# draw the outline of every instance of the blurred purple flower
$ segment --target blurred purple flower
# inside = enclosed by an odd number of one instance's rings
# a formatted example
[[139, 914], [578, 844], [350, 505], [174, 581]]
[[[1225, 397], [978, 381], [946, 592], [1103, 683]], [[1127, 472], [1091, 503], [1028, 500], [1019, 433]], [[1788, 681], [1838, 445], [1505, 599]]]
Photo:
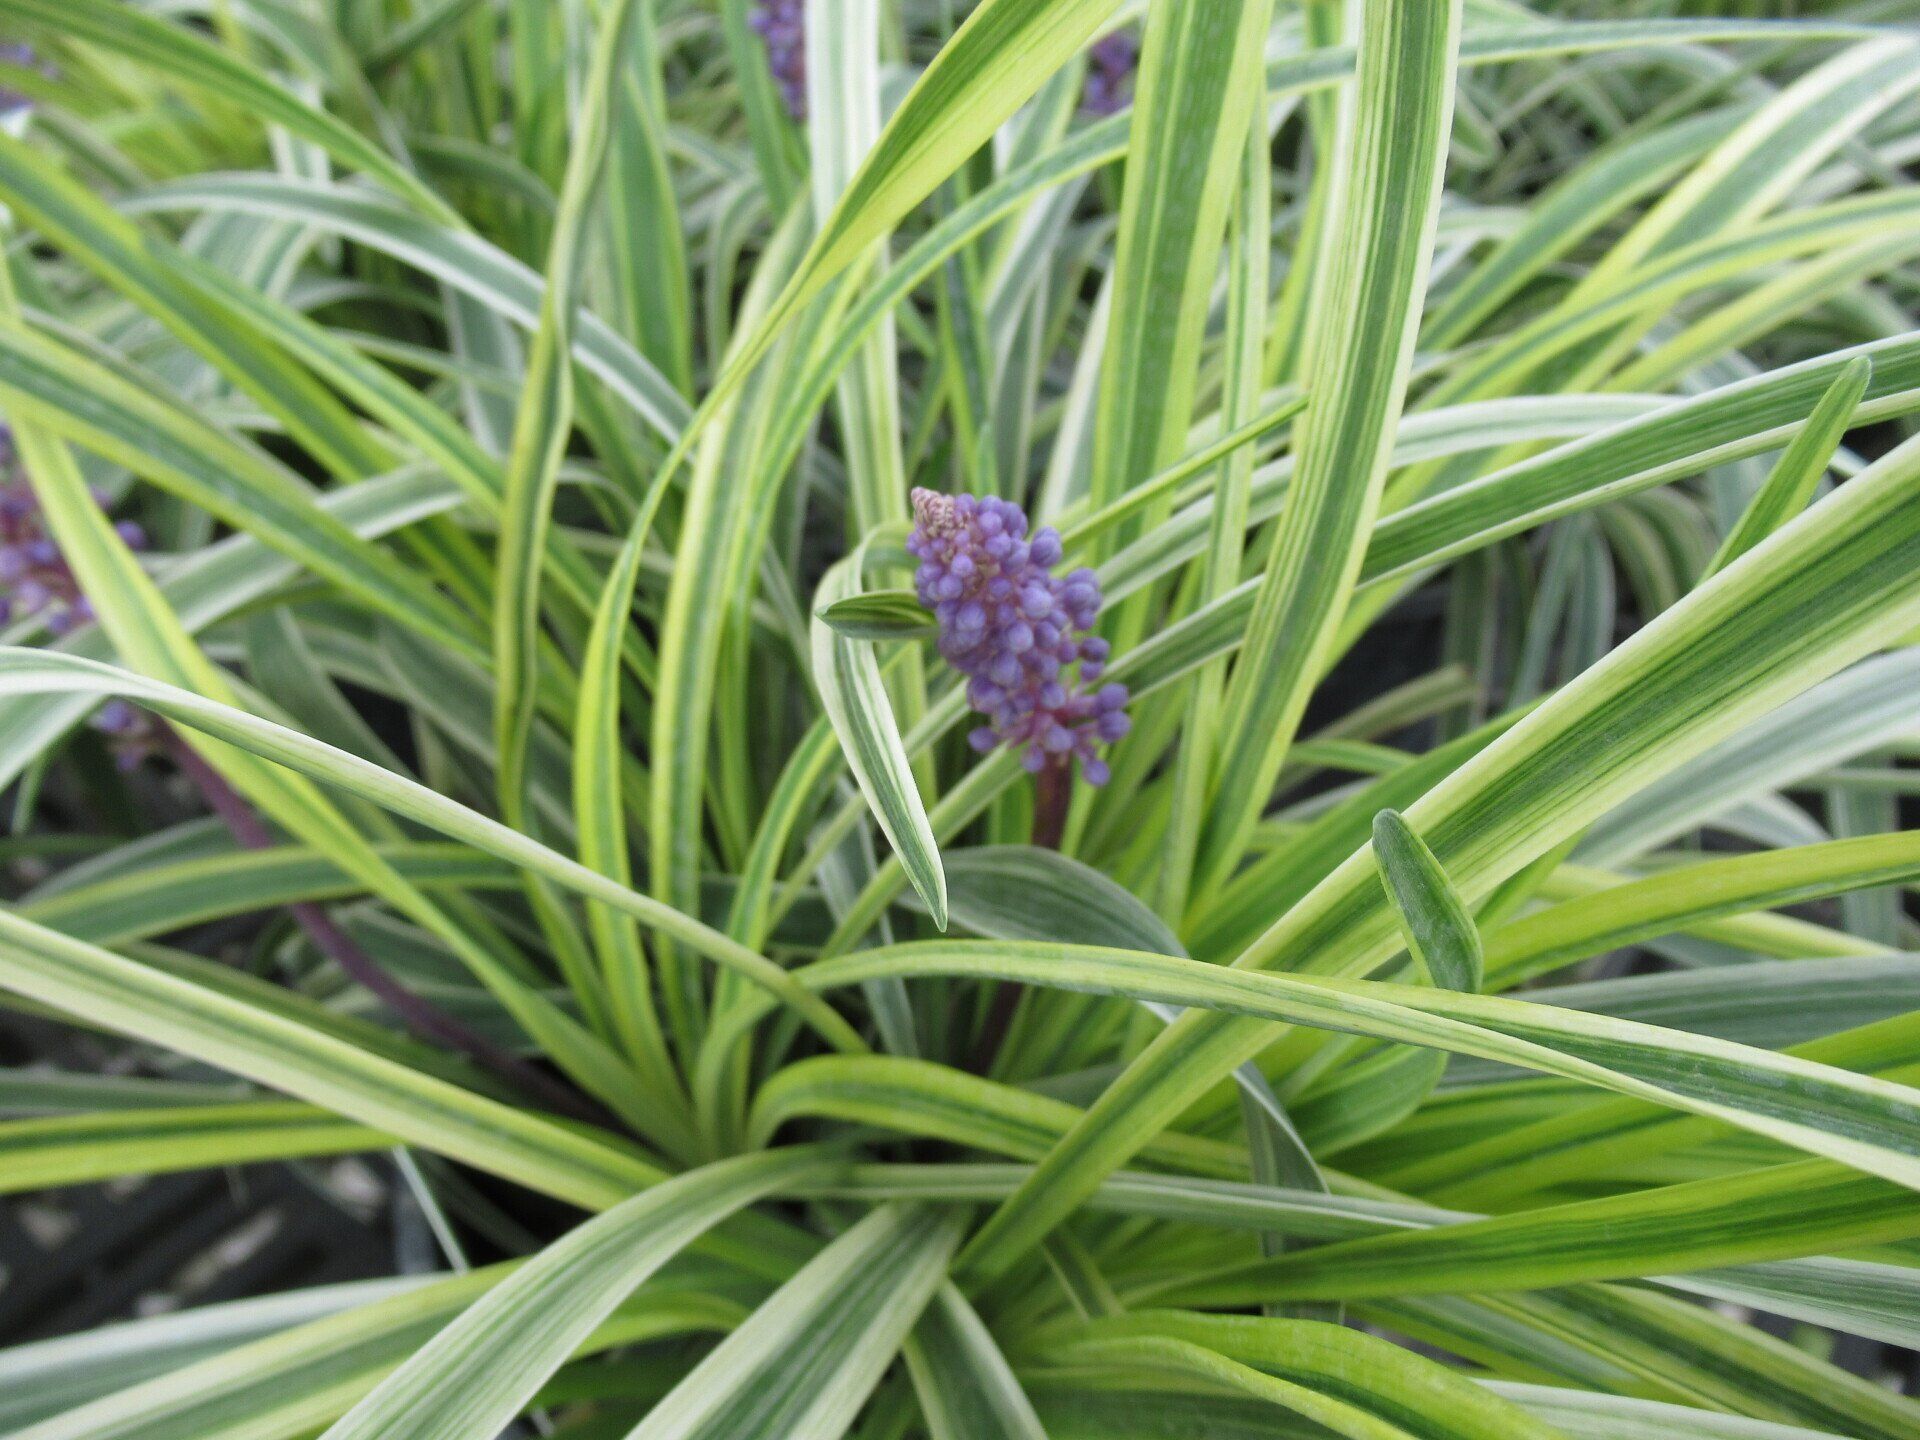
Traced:
[[[38, 61], [36, 52], [30, 44], [23, 42], [0, 42], [0, 61], [19, 68], [36, 70], [49, 77], [53, 72], [51, 66]], [[0, 116], [31, 108], [33, 103], [30, 97], [10, 87], [0, 86]]]
[[[72, 570], [45, 525], [35, 492], [21, 475], [10, 429], [0, 422], [0, 625], [37, 616], [54, 636], [63, 636], [94, 619], [93, 611]], [[132, 768], [151, 751], [154, 729], [146, 714], [116, 699], [97, 711], [92, 724], [113, 738], [117, 758], [124, 768]], [[146, 548], [146, 536], [138, 523], [120, 520], [114, 527], [121, 540], [136, 551]], [[104, 508], [107, 498], [95, 496]]]
[[991, 722], [969, 734], [970, 743], [982, 753], [1002, 744], [1020, 752], [1023, 764], [1032, 773], [1077, 759], [1089, 784], [1104, 784], [1110, 773], [1095, 747], [1121, 738], [1130, 728], [1127, 687], [1114, 682], [1095, 688], [1108, 654], [1107, 641], [1089, 634], [1103, 600], [1093, 571], [1079, 568], [1063, 578], [1050, 573], [1063, 554], [1060, 536], [1050, 527], [1027, 536], [1027, 516], [1009, 501], [916, 489], [912, 496], [916, 522], [906, 547], [921, 562], [915, 575], [919, 599], [937, 616], [940, 653], [968, 678], [968, 703]]
[[805, 0], [757, 0], [749, 22], [766, 44], [769, 66], [790, 114], [797, 120], [806, 119]]
[[107, 737], [108, 746], [119, 769], [126, 772], [134, 771], [147, 759], [161, 753], [164, 747], [164, 737], [159, 723], [152, 714], [118, 698], [108, 701], [95, 712], [90, 721], [92, 727]]
[[1140, 41], [1131, 30], [1117, 30], [1107, 35], [1093, 45], [1089, 53], [1089, 63], [1083, 90], [1082, 108], [1086, 113], [1102, 116], [1118, 113], [1131, 102]]

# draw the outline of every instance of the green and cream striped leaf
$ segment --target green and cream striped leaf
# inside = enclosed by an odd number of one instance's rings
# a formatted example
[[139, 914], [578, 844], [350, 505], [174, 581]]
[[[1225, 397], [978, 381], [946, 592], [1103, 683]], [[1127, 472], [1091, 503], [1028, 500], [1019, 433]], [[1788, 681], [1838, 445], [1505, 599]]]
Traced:
[[117, 1032], [156, 1043], [290, 1095], [379, 1132], [455, 1158], [589, 1208], [604, 1208], [662, 1177], [660, 1171], [637, 1154], [408, 1068], [259, 1007], [59, 934], [10, 912], [0, 912], [0, 987]]
[[[751, 1142], [763, 1146], [789, 1121], [803, 1117], [822, 1118], [939, 1139], [1016, 1158], [1038, 1158], [1075, 1121], [1077, 1107], [1035, 1092], [920, 1059], [890, 1055], [812, 1057], [787, 1066], [760, 1088], [748, 1128]], [[1236, 1146], [1170, 1133], [1155, 1140], [1143, 1153], [1152, 1161], [1187, 1172], [1229, 1178], [1246, 1174], [1246, 1158]]]
[[1385, 808], [1374, 817], [1372, 851], [1392, 899], [1409, 952], [1424, 974], [1441, 988], [1475, 994], [1482, 988], [1485, 966], [1480, 933], [1468, 909], [1425, 844], [1398, 812]]
[[1705, 471], [1714, 465], [1780, 448], [1848, 364], [1864, 355], [1875, 368], [1854, 423], [1860, 424], [1920, 407], [1920, 336], [1907, 334], [1777, 369], [1662, 407], [1644, 418], [1630, 419], [1416, 503], [1381, 519], [1370, 545], [1363, 579], [1376, 583], [1474, 550], [1579, 509]]
[[1047, 1440], [1038, 1417], [988, 1328], [957, 1288], [945, 1283], [936, 1292], [904, 1346], [904, 1354], [932, 1440]]
[[1170, 1303], [1225, 1307], [1292, 1299], [1344, 1299], [1440, 1292], [1481, 1293], [1507, 1289], [1536, 1289], [1587, 1281], [1645, 1277], [1854, 1249], [1912, 1238], [1920, 1229], [1920, 1202], [1906, 1189], [1817, 1160], [1594, 1200], [1352, 1240], [1290, 1253], [1284, 1260], [1255, 1262], [1215, 1276], [1191, 1276], [1166, 1287]]
[[1488, 1381], [1489, 1387], [1563, 1430], [1573, 1440], [1664, 1440], [1676, 1434], [1698, 1436], [1700, 1440], [1835, 1440], [1831, 1432], [1645, 1399], [1510, 1382]]
[[[583, 653], [573, 743], [573, 806], [581, 864], [624, 888], [632, 889], [627, 822], [621, 802], [620, 768], [624, 752], [620, 723], [619, 648], [629, 625], [628, 605], [637, 577], [641, 551], [637, 545], [624, 545], [610, 569]], [[588, 926], [602, 970], [613, 1031], [646, 1078], [658, 1111], [665, 1115], [684, 1108], [684, 1090], [673, 1067], [653, 999], [652, 971], [634, 916], [592, 900], [586, 910]]]
[[1634, 858], [1725, 815], [1742, 801], [1761, 799], [1880, 746], [1913, 738], [1917, 728], [1908, 697], [1920, 674], [1920, 646], [1907, 646], [1879, 655], [1828, 680], [1746, 727], [1597, 820], [1577, 851], [1579, 861], [1604, 865]]
[[[1904, 1185], [1920, 1187], [1920, 1091], [1793, 1056], [1623, 1020], [1517, 1000], [1381, 982], [1271, 973], [1152, 955], [1059, 945], [954, 941], [887, 947], [815, 963], [796, 974], [801, 983], [817, 991], [878, 978], [971, 975], [1111, 994], [1473, 1054], [1576, 1080], [1732, 1125]], [[829, 1065], [873, 1066], [872, 1057], [820, 1061]]]
[[1222, 743], [1213, 788], [1216, 803], [1202, 836], [1196, 899], [1204, 903], [1235, 869], [1281, 766], [1332, 643], [1369, 542], [1405, 397], [1431, 255], [1453, 107], [1462, 8], [1453, 2], [1404, 7], [1382, 1], [1363, 5], [1357, 17], [1360, 46], [1355, 84], [1342, 94], [1333, 156], [1333, 231], [1340, 235], [1325, 284], [1315, 289], [1305, 345], [1315, 383], [1295, 441], [1300, 462], [1276, 526], [1242, 649], [1223, 702]]
[[877, 1208], [835, 1240], [716, 1347], [628, 1435], [626, 1440], [704, 1440], [776, 1434], [791, 1440], [838, 1440], [893, 1360], [943, 1280], [960, 1231], [954, 1218], [930, 1207], [890, 1206]]
[[[1356, 1437], [1407, 1436], [1425, 1440], [1555, 1440], [1554, 1431], [1519, 1408], [1434, 1361], [1355, 1330], [1319, 1322], [1152, 1310], [1089, 1322], [1083, 1335], [1058, 1342], [1048, 1354], [1070, 1364], [1077, 1358], [1123, 1365], [1131, 1352], [1150, 1362], [1156, 1351], [1199, 1353], [1323, 1399], [1321, 1405], [1302, 1412], [1339, 1433]], [[1285, 1391], [1272, 1396], [1281, 1406], [1290, 1404]], [[1347, 1415], [1367, 1418], [1358, 1424]]]
[[72, 1410], [111, 1392], [122, 1390], [265, 1336], [395, 1296], [429, 1282], [418, 1277], [399, 1277], [312, 1287], [251, 1299], [211, 1304], [0, 1349], [0, 1423], [9, 1435], [49, 1416]]
[[[11, 1440], [290, 1440], [311, 1436], [344, 1413], [446, 1325], [515, 1270], [511, 1262], [451, 1277], [436, 1277], [399, 1286], [400, 1292], [360, 1303], [123, 1388], [111, 1389], [82, 1405], [22, 1430]], [[643, 1289], [580, 1348], [585, 1351], [730, 1328], [741, 1316], [738, 1301], [682, 1291], [654, 1295]]]
[[937, 625], [932, 615], [920, 602], [915, 592], [907, 590], [881, 590], [850, 595], [822, 607], [816, 617], [837, 633], [851, 640], [882, 641], [923, 638], [937, 632]]
[[[1192, 420], [1201, 344], [1219, 267], [1219, 251], [1243, 166], [1248, 127], [1264, 116], [1261, 38], [1271, 29], [1272, 0], [1219, 9], [1190, 0], [1148, 6], [1130, 124], [1109, 314], [1094, 429], [1090, 497], [1096, 508], [1118, 500], [1136, 485], [1178, 461]], [[1150, 526], [1166, 502], [1158, 502], [1133, 526]]]
[[157, 1174], [261, 1161], [377, 1150], [392, 1143], [388, 1136], [311, 1106], [283, 1102], [249, 1102], [237, 1104], [197, 1104], [178, 1109], [138, 1108], [25, 1120], [0, 1122], [0, 1193], [53, 1188], [140, 1174]]
[[613, 0], [600, 15], [588, 75], [569, 128], [569, 155], [541, 290], [541, 309], [528, 358], [504, 472], [501, 524], [493, 584], [494, 739], [497, 786], [503, 815], [511, 825], [525, 819], [527, 754], [536, 701], [543, 563], [559, 469], [573, 426], [572, 336], [581, 277], [612, 126], [613, 91], [628, 60], [629, 27], [640, 0]]
[[[811, 624], [811, 656], [819, 698], [864, 797], [937, 927], [944, 929], [948, 918], [946, 885], [940, 854], [870, 641], [848, 638], [816, 615]], [[857, 594], [863, 548], [824, 577], [816, 597], [816, 611], [825, 611]]]
[[589, 1220], [524, 1264], [472, 1305], [325, 1432], [324, 1440], [451, 1440], [496, 1432], [519, 1414], [551, 1374], [574, 1353], [634, 1290], [690, 1242], [753, 1201], [823, 1169], [827, 1157], [819, 1150], [793, 1149], [726, 1160], [674, 1177]]
[[1496, 929], [1487, 941], [1487, 969], [1497, 987], [1504, 989], [1587, 957], [1642, 942], [1714, 917], [1801, 903], [1856, 889], [1920, 879], [1920, 833], [1900, 832], [1700, 861], [1615, 885], [1545, 907]]

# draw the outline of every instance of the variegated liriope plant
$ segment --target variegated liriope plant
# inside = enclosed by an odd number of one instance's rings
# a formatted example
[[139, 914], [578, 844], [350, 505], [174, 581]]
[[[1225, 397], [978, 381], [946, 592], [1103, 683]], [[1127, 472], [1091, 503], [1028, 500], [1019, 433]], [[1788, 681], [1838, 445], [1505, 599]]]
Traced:
[[0, 188], [0, 408], [12, 427], [0, 505], [0, 778], [13, 787], [0, 976], [6, 1006], [117, 1038], [120, 1078], [0, 1071], [0, 1191], [23, 1192], [177, 1170], [390, 1151], [430, 1213], [484, 1182], [521, 1244], [446, 1224], [443, 1272], [196, 1310], [0, 1351], [0, 1431], [19, 1440], [670, 1440], [1124, 1440], [1336, 1436], [1359, 1440], [1912, 1440], [1920, 1406], [1828, 1353], [1833, 1332], [1920, 1346], [1920, 963], [1913, 958], [1920, 744], [1920, 47], [1913, 4], [1338, 0], [898, 0], [0, 0]]

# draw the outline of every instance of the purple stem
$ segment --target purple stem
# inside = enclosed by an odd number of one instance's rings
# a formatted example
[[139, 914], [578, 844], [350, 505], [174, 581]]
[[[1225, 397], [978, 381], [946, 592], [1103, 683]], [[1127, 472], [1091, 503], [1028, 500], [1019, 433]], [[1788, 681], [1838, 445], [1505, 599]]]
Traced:
[[1058, 851], [1062, 840], [1071, 796], [1071, 778], [1070, 761], [1054, 760], [1042, 768], [1035, 777], [1035, 804], [1030, 843], [1036, 847]]
[[[1035, 776], [1035, 803], [1030, 842], [1035, 847], [1058, 850], [1063, 836], [1072, 787], [1070, 761], [1056, 760], [1046, 765]], [[978, 1074], [988, 1074], [1003, 1045], [1024, 990], [1020, 982], [1004, 981], [998, 987], [975, 1049], [974, 1068]]]
[[[350, 938], [320, 905], [298, 901], [287, 908], [323, 955], [395, 1013], [416, 1036], [459, 1051], [555, 1111], [595, 1123], [604, 1119], [573, 1092], [530, 1064], [499, 1047], [398, 982]], [[273, 847], [275, 838], [248, 802], [172, 728], [163, 728], [167, 752], [244, 849], [259, 850]]]

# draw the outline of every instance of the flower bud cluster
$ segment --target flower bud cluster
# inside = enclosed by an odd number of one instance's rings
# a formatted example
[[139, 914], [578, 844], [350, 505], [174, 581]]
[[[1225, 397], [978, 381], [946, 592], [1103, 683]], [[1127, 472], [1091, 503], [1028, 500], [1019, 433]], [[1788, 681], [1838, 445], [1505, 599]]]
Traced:
[[1139, 52], [1139, 40], [1131, 30], [1115, 30], [1094, 44], [1089, 53], [1089, 63], [1083, 89], [1082, 108], [1086, 113], [1102, 116], [1118, 113], [1130, 103]]
[[941, 655], [968, 677], [968, 703], [991, 722], [969, 734], [970, 743], [982, 753], [1002, 744], [1017, 750], [1029, 772], [1078, 759], [1084, 779], [1097, 786], [1110, 776], [1095, 747], [1121, 738], [1130, 728], [1127, 687], [1113, 682], [1095, 689], [1108, 655], [1107, 641], [1089, 634], [1102, 602], [1095, 573], [1083, 567], [1061, 578], [1050, 573], [1063, 554], [1059, 533], [1046, 527], [1028, 537], [1025, 512], [1009, 501], [916, 489], [912, 496], [916, 522], [906, 547], [918, 560], [916, 593], [938, 620]]
[[749, 23], [762, 38], [767, 48], [769, 66], [790, 114], [797, 120], [805, 120], [806, 114], [805, 0], [758, 0]]

